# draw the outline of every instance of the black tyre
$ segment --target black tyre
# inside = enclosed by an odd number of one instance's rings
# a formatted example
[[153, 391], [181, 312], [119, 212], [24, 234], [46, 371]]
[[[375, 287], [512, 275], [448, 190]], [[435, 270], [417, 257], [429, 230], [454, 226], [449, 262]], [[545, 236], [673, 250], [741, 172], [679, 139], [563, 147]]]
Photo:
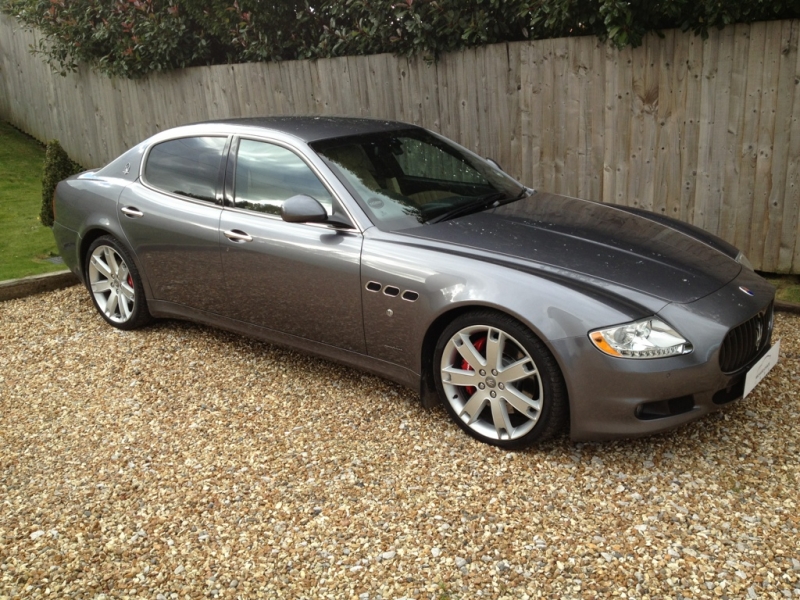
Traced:
[[542, 341], [514, 318], [492, 311], [476, 311], [459, 316], [441, 334], [434, 352], [434, 371], [438, 391], [449, 414], [462, 429], [480, 441], [510, 449], [523, 448], [551, 437], [563, 428], [568, 414], [567, 394], [562, 374], [554, 358]]
[[113, 236], [107, 235], [99, 238], [92, 243], [86, 255], [85, 271], [90, 292], [95, 306], [103, 318], [111, 325], [119, 329], [128, 330], [140, 327], [151, 321], [141, 280], [135, 265], [126, 249]]

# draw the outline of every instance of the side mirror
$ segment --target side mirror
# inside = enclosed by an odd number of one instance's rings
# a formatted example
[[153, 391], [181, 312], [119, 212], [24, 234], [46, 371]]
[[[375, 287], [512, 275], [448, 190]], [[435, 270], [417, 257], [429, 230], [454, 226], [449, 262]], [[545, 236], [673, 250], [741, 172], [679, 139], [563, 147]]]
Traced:
[[299, 194], [288, 199], [281, 205], [281, 217], [285, 222], [300, 223], [326, 223], [335, 227], [340, 228], [351, 229], [353, 224], [336, 215], [329, 216], [326, 210], [319, 201], [307, 195]]
[[281, 218], [286, 222], [305, 223], [309, 222], [316, 223], [322, 223], [327, 222], [328, 218], [327, 210], [315, 199], [306, 195], [296, 195], [286, 200], [281, 207]]

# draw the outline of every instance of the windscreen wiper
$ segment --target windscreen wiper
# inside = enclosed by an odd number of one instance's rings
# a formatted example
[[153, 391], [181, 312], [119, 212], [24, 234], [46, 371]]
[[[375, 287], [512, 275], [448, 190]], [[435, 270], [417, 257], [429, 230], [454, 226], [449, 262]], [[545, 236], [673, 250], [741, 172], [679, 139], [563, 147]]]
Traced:
[[495, 192], [453, 208], [427, 221], [428, 224], [432, 224], [488, 209], [497, 207], [504, 204], [518, 200], [525, 196], [528, 190], [525, 187], [517, 196], [509, 198], [505, 192]]

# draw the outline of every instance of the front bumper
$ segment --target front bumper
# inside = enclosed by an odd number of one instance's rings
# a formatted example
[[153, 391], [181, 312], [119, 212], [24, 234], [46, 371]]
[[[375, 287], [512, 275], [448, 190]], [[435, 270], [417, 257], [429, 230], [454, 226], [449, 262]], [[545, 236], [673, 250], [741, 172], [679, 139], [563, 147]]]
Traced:
[[597, 440], [641, 436], [669, 430], [719, 410], [743, 395], [745, 374], [770, 348], [771, 329], [765, 332], [759, 348], [745, 364], [732, 373], [724, 373], [720, 367], [720, 350], [728, 332], [762, 312], [770, 310], [774, 297], [773, 287], [750, 270], [744, 270], [736, 279], [714, 294], [687, 305], [670, 304], [658, 314], [694, 344], [693, 352], [686, 355], [660, 359], [636, 360], [609, 357], [595, 348], [588, 337], [563, 339], [553, 342], [554, 351], [561, 358], [570, 398], [571, 423], [570, 430], [571, 438], [576, 441]]

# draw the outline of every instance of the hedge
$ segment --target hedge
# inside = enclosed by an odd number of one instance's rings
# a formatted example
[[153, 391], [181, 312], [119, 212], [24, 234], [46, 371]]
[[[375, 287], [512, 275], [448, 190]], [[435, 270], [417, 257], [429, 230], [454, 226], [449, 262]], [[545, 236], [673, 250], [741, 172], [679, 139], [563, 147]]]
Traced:
[[53, 207], [53, 195], [58, 182], [84, 170], [81, 166], [70, 159], [66, 152], [57, 140], [52, 140], [47, 143], [43, 168], [42, 189], [42, 200], [40, 212], [40, 219], [43, 225], [51, 228], [54, 222]]
[[619, 47], [640, 45], [645, 34], [673, 27], [707, 36], [709, 29], [734, 23], [800, 17], [800, 0], [283, 0], [269, 3], [262, 0], [83, 0], [0, 0], [0, 9], [46, 34], [36, 50], [62, 74], [84, 61], [111, 76], [138, 77], [153, 72], [200, 65], [313, 58], [388, 52], [404, 55], [419, 55], [432, 60], [444, 52], [491, 43], [593, 34]]

